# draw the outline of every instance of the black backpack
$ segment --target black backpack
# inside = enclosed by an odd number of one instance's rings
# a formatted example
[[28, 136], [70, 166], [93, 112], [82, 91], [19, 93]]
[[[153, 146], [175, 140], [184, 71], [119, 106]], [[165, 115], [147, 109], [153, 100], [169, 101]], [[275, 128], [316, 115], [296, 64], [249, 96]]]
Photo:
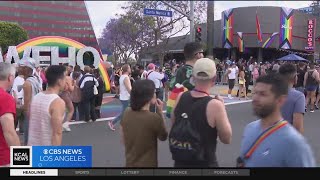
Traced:
[[192, 121], [193, 117], [191, 112], [200, 108], [200, 106], [207, 106], [208, 102], [212, 99], [210, 96], [197, 100], [195, 103], [186, 105], [184, 99], [189, 98], [185, 96], [190, 96], [190, 91], [184, 93], [181, 97], [179, 102], [175, 110], [176, 118], [175, 116], [175, 121], [173, 125], [169, 134], [169, 144], [170, 150], [172, 154], [172, 159], [176, 161], [206, 161], [205, 153], [205, 149], [203, 145], [203, 139], [201, 133], [200, 122]]
[[81, 94], [82, 100], [89, 100], [93, 97], [95, 96], [94, 93], [93, 86], [95, 85], [94, 76], [90, 75], [84, 75], [80, 81], [79, 82], [79, 88], [81, 84], [84, 80], [86, 78], [92, 79], [93, 80], [89, 80], [85, 82], [83, 88], [79, 89], [81, 90]]

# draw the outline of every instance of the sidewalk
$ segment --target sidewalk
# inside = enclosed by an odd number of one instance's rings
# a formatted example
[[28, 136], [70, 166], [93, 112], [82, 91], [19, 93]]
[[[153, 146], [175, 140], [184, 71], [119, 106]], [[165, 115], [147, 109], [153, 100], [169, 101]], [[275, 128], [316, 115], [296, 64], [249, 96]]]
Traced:
[[[227, 96], [228, 94], [228, 87], [229, 89], [228, 85], [215, 85], [211, 90], [211, 94], [215, 94], [223, 96]], [[236, 84], [235, 87], [234, 87], [232, 92], [232, 96], [236, 96], [237, 92], [239, 88], [238, 84], [237, 86]], [[249, 88], [249, 90], [253, 89], [253, 86], [250, 85]], [[251, 97], [251, 93], [248, 93], [247, 96], [250, 97]]]

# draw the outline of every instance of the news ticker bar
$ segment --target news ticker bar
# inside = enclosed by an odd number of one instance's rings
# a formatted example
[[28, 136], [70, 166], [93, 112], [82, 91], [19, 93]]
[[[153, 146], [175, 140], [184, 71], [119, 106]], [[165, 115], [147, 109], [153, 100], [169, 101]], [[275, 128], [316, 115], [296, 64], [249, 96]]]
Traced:
[[250, 176], [250, 169], [10, 169], [10, 176]]

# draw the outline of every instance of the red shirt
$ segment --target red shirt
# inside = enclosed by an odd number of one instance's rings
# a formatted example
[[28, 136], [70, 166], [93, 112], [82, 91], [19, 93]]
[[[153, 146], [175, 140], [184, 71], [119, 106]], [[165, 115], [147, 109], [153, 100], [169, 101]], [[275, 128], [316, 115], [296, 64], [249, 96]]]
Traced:
[[[1, 88], [0, 89], [0, 117], [5, 114], [8, 113], [12, 113], [15, 117], [16, 113], [16, 104], [14, 98], [8, 93]], [[10, 149], [4, 137], [2, 127], [0, 122], [0, 166], [2, 165], [6, 165], [10, 164]]]

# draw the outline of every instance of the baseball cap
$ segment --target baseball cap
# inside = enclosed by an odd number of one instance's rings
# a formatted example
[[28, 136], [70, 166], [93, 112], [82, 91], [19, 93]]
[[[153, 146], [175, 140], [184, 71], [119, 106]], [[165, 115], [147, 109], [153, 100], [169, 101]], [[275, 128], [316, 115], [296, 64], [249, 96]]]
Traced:
[[193, 70], [193, 74], [194, 78], [204, 80], [206, 80], [214, 78], [216, 74], [216, 66], [214, 61], [208, 58], [200, 58], [202, 59], [198, 59], [194, 65]]
[[25, 59], [21, 59], [18, 64], [19, 66], [23, 66], [28, 67], [32, 69], [35, 69], [36, 67], [36, 61], [32, 58], [23, 58]]

